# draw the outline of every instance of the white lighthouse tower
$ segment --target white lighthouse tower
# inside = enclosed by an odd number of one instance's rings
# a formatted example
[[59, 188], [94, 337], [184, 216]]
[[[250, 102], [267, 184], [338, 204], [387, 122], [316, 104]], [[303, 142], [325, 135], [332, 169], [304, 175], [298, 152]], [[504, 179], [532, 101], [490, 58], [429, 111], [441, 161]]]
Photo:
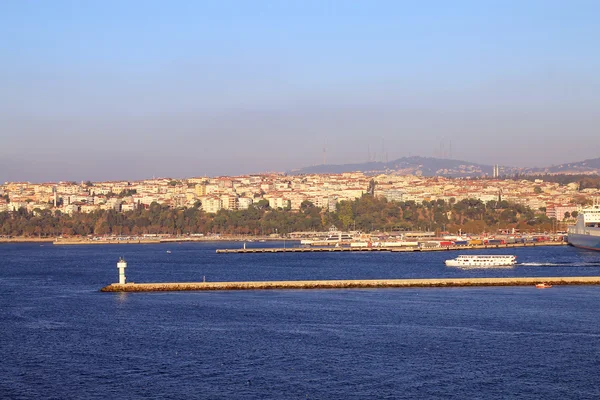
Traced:
[[125, 284], [126, 282], [125, 269], [127, 266], [127, 264], [125, 260], [121, 257], [118, 262], [117, 265], [118, 270], [119, 268], [119, 284]]

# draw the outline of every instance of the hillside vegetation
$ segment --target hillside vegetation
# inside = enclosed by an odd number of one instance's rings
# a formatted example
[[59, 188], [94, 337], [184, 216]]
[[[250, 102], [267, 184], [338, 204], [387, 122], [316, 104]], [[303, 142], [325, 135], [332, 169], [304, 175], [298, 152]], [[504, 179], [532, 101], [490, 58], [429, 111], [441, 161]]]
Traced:
[[17, 212], [0, 212], [0, 236], [51, 237], [55, 236], [92, 235], [188, 234], [197, 233], [264, 235], [275, 233], [284, 234], [296, 231], [326, 231], [332, 224], [341, 230], [380, 231], [424, 230], [456, 232], [460, 229], [464, 232], [493, 232], [500, 228], [507, 229], [515, 228], [521, 231], [547, 231], [552, 229], [555, 221], [549, 219], [542, 213], [537, 213], [527, 207], [502, 201], [492, 201], [485, 203], [479, 200], [471, 199], [448, 203], [441, 200], [417, 202], [392, 202], [366, 195], [356, 200], [339, 202], [335, 212], [328, 212], [316, 207], [306, 200], [298, 213], [283, 209], [271, 210], [265, 200], [252, 205], [249, 209], [232, 211], [222, 210], [215, 214], [208, 214], [197, 208], [171, 208], [154, 203], [149, 208], [122, 213], [114, 211], [100, 211], [87, 214], [77, 212], [71, 216], [48, 210], [35, 210], [31, 214], [22, 209]]

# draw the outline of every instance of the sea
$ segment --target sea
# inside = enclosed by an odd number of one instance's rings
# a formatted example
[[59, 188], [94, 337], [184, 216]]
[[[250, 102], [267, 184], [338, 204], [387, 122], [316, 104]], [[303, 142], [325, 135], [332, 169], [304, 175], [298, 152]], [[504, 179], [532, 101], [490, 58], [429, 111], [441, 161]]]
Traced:
[[[542, 290], [531, 287], [345, 289], [143, 293], [101, 293], [100, 288], [118, 280], [117, 262], [121, 256], [127, 261], [127, 280], [135, 282], [245, 281], [274, 280], [543, 276], [600, 276], [600, 253], [565, 247], [536, 247], [488, 250], [484, 252], [369, 253], [312, 253], [216, 254], [216, 248], [242, 248], [242, 243], [191, 243], [58, 246], [37, 243], [0, 245], [0, 399], [469, 399], [600, 399], [600, 286], [558, 286]], [[460, 254], [516, 254], [519, 264], [509, 269], [463, 270], [444, 266], [444, 260]], [[246, 246], [298, 246], [297, 242], [255, 243]]]

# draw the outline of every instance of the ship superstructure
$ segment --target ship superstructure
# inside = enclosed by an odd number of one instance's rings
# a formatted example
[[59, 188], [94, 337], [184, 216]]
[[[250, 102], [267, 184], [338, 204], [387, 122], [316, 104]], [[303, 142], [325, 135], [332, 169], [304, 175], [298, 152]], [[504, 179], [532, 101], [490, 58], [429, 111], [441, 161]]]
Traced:
[[579, 210], [576, 224], [568, 228], [568, 243], [576, 247], [599, 251], [600, 251], [600, 198], [595, 198], [592, 205]]

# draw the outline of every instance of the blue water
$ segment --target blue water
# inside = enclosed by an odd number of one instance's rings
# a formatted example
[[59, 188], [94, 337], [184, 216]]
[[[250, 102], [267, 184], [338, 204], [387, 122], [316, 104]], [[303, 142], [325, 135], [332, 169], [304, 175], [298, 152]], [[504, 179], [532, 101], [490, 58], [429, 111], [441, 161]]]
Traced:
[[0, 245], [0, 398], [208, 398], [288, 399], [409, 398], [528, 398], [533, 399], [600, 398], [600, 286], [575, 286], [538, 290], [532, 287], [450, 288], [352, 290], [144, 293], [99, 293], [100, 288], [117, 279], [116, 260], [123, 255], [128, 262], [127, 279], [134, 282], [224, 280], [265, 280], [453, 277], [464, 276], [533, 276], [600, 275], [600, 254], [567, 247], [544, 247], [488, 251], [484, 253], [516, 253], [521, 264], [513, 269], [464, 271], [445, 267], [442, 262], [456, 252], [405, 254], [401, 253], [215, 254], [216, 247], [241, 247], [239, 243], [219, 244], [174, 244], [55, 247], [47, 244]]

